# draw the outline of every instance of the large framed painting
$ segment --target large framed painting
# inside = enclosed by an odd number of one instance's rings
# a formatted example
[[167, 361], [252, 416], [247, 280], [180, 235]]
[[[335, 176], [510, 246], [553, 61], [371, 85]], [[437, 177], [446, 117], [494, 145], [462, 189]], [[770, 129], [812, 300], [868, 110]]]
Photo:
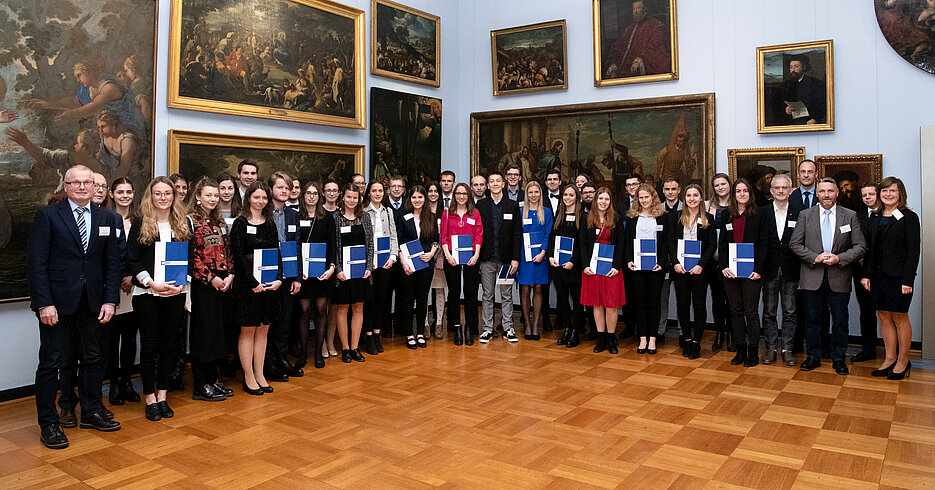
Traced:
[[399, 174], [406, 177], [409, 186], [416, 184], [426, 185], [432, 181], [439, 181], [441, 170], [441, 137], [442, 103], [441, 99], [372, 87], [370, 96], [370, 126], [371, 130], [370, 159], [371, 179], [382, 181], [386, 186], [390, 176]]
[[0, 137], [0, 302], [22, 300], [28, 289], [25, 271], [27, 239], [35, 212], [48, 203], [63, 196], [63, 174], [69, 166], [83, 164], [104, 175], [109, 182], [119, 177], [130, 177], [140, 189], [152, 178], [154, 95], [157, 0], [76, 0], [34, 1], [5, 1], [0, 9], [0, 30], [3, 40], [0, 50], [0, 124], [5, 134]]
[[862, 202], [859, 190], [861, 185], [867, 183], [879, 184], [883, 180], [882, 161], [882, 154], [865, 154], [861, 155], [826, 155], [814, 157], [818, 178], [831, 177], [836, 181], [839, 188], [838, 202], [849, 209], [862, 209]]
[[901, 0], [873, 0], [878, 25], [881, 32], [888, 43], [898, 55], [914, 66], [931, 74], [935, 74], [935, 17], [935, 4], [929, 1]]
[[440, 17], [388, 0], [371, 0], [371, 73], [377, 75], [434, 87], [440, 87]]
[[834, 101], [833, 40], [824, 40], [791, 44], [757, 47], [757, 127], [759, 133], [768, 133], [834, 130]]
[[365, 128], [364, 33], [364, 11], [325, 0], [172, 0], [168, 85], [168, 107], [360, 129]]
[[544, 181], [547, 171], [559, 168], [564, 182], [573, 182], [576, 174], [583, 173], [598, 185], [605, 184], [613, 188], [617, 196], [625, 195], [624, 181], [629, 174], [640, 174], [650, 185], [670, 177], [677, 179], [683, 187], [690, 183], [697, 183], [707, 190], [715, 169], [715, 97], [713, 92], [689, 95], [475, 113], [471, 114], [471, 175], [485, 174], [493, 170], [503, 171], [511, 164], [517, 164], [521, 169], [524, 183], [533, 180]]
[[746, 179], [753, 185], [753, 195], [758, 205], [764, 205], [773, 199], [770, 188], [772, 178], [779, 174], [786, 174], [791, 178], [793, 187], [797, 186], [797, 174], [799, 164], [806, 159], [806, 147], [778, 147], [773, 148], [727, 149], [729, 174], [732, 181], [742, 177]]
[[491, 31], [491, 52], [493, 83], [493, 92], [494, 96], [554, 90], [563, 90], [568, 88], [566, 72], [567, 61], [566, 32], [565, 19], [511, 28]]
[[258, 176], [264, 182], [273, 172], [280, 171], [300, 180], [303, 185], [311, 181], [324, 182], [332, 178], [342, 186], [349, 182], [352, 174], [364, 172], [364, 146], [358, 145], [314, 142], [171, 130], [169, 134], [168, 169], [170, 173], [178, 172], [192, 182], [205, 175], [214, 178], [223, 173], [229, 173], [236, 176], [238, 164], [247, 158], [259, 163]]
[[612, 85], [673, 80], [678, 80], [677, 0], [593, 0], [594, 85], [598, 87]]

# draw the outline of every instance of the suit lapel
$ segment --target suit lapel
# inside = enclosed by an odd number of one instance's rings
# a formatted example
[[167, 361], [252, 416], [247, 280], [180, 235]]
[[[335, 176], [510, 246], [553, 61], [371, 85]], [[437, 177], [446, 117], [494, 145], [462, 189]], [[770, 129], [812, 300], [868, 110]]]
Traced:
[[[92, 250], [98, 243], [99, 232], [101, 228], [101, 224], [104, 222], [102, 208], [96, 205], [90, 204], [91, 212], [91, 224], [94, 226], [88, 229], [89, 235], [88, 253], [90, 254]], [[109, 233], [113, 233], [112, 229]], [[111, 227], [107, 226], [108, 230]]]
[[60, 201], [58, 205], [59, 214], [62, 219], [65, 226], [70, 232], [77, 246], [83, 251], [83, 247], [77, 227], [77, 223], [68, 200], [66, 199]]

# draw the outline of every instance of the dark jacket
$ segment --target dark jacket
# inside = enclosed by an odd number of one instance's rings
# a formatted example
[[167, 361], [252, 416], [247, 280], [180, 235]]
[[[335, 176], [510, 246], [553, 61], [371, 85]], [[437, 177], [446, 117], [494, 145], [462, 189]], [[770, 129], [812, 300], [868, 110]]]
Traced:
[[[668, 219], [670, 215], [667, 212], [655, 218], [657, 228], [656, 237], [657, 244], [656, 249], [657, 264], [665, 271], [668, 265], [668, 256], [667, 235], [669, 227]], [[639, 216], [626, 219], [625, 248], [625, 262], [629, 262], [633, 261], [634, 255], [634, 240], [636, 239], [637, 225]]]
[[[707, 227], [703, 228], [699, 225], [697, 229], [697, 237], [701, 244], [701, 256], [698, 263], [706, 272], [713, 262], [713, 258], [717, 248], [717, 230], [713, 215], [706, 213], [708, 223]], [[680, 262], [678, 258], [678, 240], [684, 238], [684, 227], [681, 222], [681, 212], [673, 212], [669, 214], [668, 232], [667, 232], [669, 260], [673, 267]]]
[[[762, 215], [758, 213], [747, 216], [744, 228], [743, 243], [754, 243], [754, 272], [762, 276], [764, 275], [766, 264], [765, 258], [768, 250], [768, 235], [763, 228], [765, 221]], [[729, 256], [729, 244], [734, 243], [732, 226], [733, 222], [733, 217], [725, 213], [724, 222], [720, 230], [720, 236], [718, 248], [719, 262], [718, 266], [722, 270], [728, 268]]]
[[794, 210], [791, 203], [787, 206], [786, 215], [786, 222], [782, 236], [777, 235], [776, 220], [773, 204], [760, 207], [757, 212], [763, 222], [763, 230], [767, 237], [768, 242], [763, 276], [764, 281], [774, 279], [781, 268], [784, 281], [798, 281], [801, 264], [800, 258], [789, 249], [789, 243], [794, 230], [798, 212]]
[[[400, 216], [397, 228], [397, 236], [401, 252], [404, 244], [414, 240], [419, 240], [422, 247], [423, 252], [431, 252], [433, 246], [438, 246], [439, 242], [439, 232], [436, 220], [432, 220], [435, 227], [432, 233], [426, 233], [424, 229], [418, 235], [415, 224], [415, 219], [410, 210], [401, 209], [396, 215]], [[423, 208], [423, 213], [429, 213], [429, 209]]]
[[565, 216], [573, 216], [569, 215], [557, 216], [553, 218], [553, 227], [549, 236], [548, 244], [547, 259], [554, 256], [556, 240], [558, 236], [567, 237], [574, 239], [571, 258], [572, 268], [567, 270], [562, 267], [557, 268], [549, 266], [554, 279], [554, 274], [564, 274], [566, 280], [570, 280], [574, 282], [580, 282], [582, 265], [581, 266], [580, 245], [580, 228], [586, 225], [587, 214], [581, 212], [576, 221], [567, 221]]
[[[158, 235], [152, 244], [146, 245], [139, 242], [141, 230], [142, 217], [137, 217], [132, 221], [130, 233], [127, 236], [127, 271], [129, 275], [133, 277], [133, 283], [144, 289], [148, 289], [148, 286], [144, 286], [139, 280], [137, 276], [144, 271], [154, 278], [155, 261], [155, 242], [160, 241]], [[180, 241], [173, 234], [172, 241]]]
[[797, 187], [790, 195], [789, 200], [789, 204], [790, 208], [796, 215], [803, 210], [818, 204], [818, 199], [816, 194], [817, 190], [817, 184], [812, 187], [809, 197], [810, 205], [805, 205], [803, 199], [801, 187]]
[[298, 244], [298, 255], [302, 255], [301, 243], [326, 243], [326, 269], [336, 262], [337, 255], [335, 239], [336, 235], [335, 225], [335, 221], [331, 213], [326, 212], [322, 218], [314, 218], [300, 219], [298, 230], [296, 237]]
[[[904, 209], [902, 218], [891, 223], [882, 233], [877, 233], [881, 216], [876, 214], [869, 218], [869, 224], [867, 252], [864, 258], [863, 274], [866, 279], [872, 277], [878, 267], [889, 277], [901, 277], [901, 284], [907, 286], [913, 286], [920, 258], [921, 240], [920, 220], [917, 214], [908, 209]], [[878, 244], [882, 244], [881, 250], [877, 250]]]
[[[586, 268], [590, 266], [591, 259], [597, 236], [600, 230], [595, 228], [588, 228], [586, 214], [582, 221], [578, 241], [580, 245], [579, 250], [581, 267]], [[611, 230], [610, 243], [615, 246], [612, 267], [618, 271], [623, 272], [625, 262], [625, 252], [624, 239], [626, 223], [618, 213], [615, 227]]]
[[[517, 202], [509, 199], [504, 194], [500, 202], [503, 211], [504, 217], [498, 239], [499, 245], [499, 256], [502, 263], [508, 263], [514, 260], [520, 261], [522, 249], [522, 232], [523, 232], [521, 211]], [[492, 210], [493, 202], [491, 198], [486, 198], [481, 200], [476, 204], [476, 208], [480, 214], [484, 233], [484, 239], [482, 243], [479, 257], [479, 261], [489, 261], [493, 254], [493, 219]], [[509, 214], [512, 219], [505, 219]]]

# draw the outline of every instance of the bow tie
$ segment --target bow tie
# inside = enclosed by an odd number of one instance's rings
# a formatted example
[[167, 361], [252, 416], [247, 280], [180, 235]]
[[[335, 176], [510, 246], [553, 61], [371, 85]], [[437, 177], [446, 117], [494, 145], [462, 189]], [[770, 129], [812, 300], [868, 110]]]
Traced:
[[559, 198], [559, 194], [550, 194], [550, 198], [553, 199], [557, 199]]

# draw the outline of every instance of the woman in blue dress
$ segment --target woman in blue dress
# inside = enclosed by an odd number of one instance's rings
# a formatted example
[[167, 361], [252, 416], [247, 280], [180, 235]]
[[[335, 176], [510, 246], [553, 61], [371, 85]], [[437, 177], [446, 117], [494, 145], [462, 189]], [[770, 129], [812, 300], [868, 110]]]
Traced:
[[[547, 253], [549, 236], [553, 223], [553, 218], [551, 210], [543, 206], [542, 191], [538, 182], [532, 181], [527, 184], [525, 190], [525, 204], [522, 209], [523, 227], [523, 252], [521, 257], [517, 279], [520, 285], [521, 310], [527, 321], [525, 325], [525, 339], [530, 340], [539, 340], [540, 315], [542, 308], [543, 290], [549, 283]], [[532, 292], [532, 315], [530, 315], [530, 292]], [[531, 242], [536, 242], [538, 246], [530, 248]]]

